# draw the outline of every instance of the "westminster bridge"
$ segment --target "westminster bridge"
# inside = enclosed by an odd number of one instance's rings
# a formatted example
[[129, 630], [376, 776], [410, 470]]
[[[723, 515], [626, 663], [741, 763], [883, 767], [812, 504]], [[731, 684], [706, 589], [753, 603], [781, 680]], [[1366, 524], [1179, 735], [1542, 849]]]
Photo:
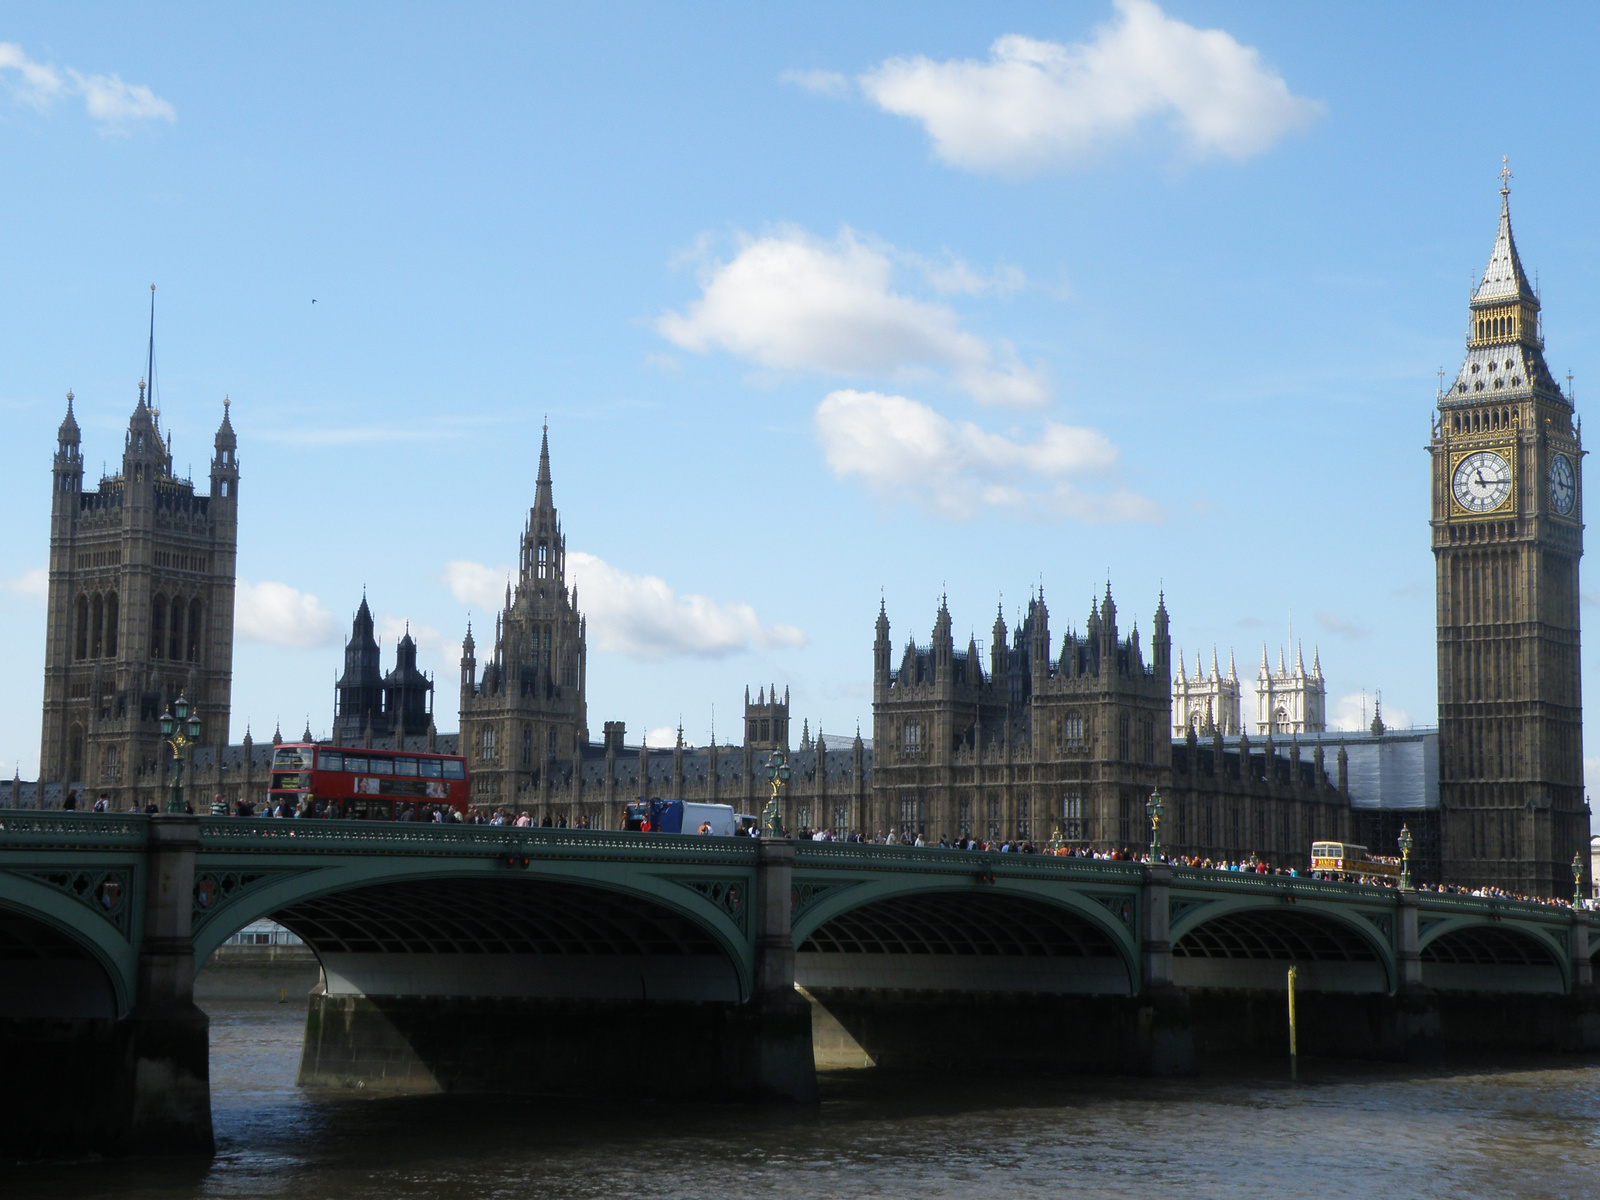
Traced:
[[1600, 1049], [1600, 1013], [1591, 978], [1599, 944], [1584, 910], [1302, 879], [1076, 858], [855, 844], [508, 827], [0, 811], [0, 1058], [6, 1065], [0, 1146], [14, 1151], [210, 1149], [207, 1019], [193, 1003], [195, 973], [217, 947], [250, 922], [269, 917], [297, 933], [319, 958], [322, 978], [310, 998], [300, 1083], [381, 1092], [428, 1090], [808, 1100], [818, 1067], [955, 1067], [1183, 1072], [1208, 1053], [1283, 1053], [1287, 967], [1297, 966], [1300, 1044], [1305, 1053], [1406, 1059], [1460, 1045]]

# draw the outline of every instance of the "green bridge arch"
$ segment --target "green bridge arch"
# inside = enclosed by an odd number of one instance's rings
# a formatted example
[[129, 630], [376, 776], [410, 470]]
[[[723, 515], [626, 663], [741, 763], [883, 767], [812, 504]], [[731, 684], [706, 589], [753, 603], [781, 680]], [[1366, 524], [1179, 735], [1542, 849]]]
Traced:
[[130, 909], [125, 933], [80, 898], [51, 884], [13, 873], [0, 871], [0, 908], [41, 925], [64, 936], [104, 972], [112, 990], [116, 1017], [126, 1016], [135, 1003], [137, 983], [139, 926], [130, 897], [121, 900]]

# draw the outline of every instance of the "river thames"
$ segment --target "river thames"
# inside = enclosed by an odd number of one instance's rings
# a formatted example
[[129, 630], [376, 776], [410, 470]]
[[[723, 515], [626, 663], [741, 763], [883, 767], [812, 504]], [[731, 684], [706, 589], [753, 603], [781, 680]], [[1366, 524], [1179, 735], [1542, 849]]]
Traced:
[[1595, 1060], [1523, 1059], [1465, 1068], [1408, 1068], [1306, 1063], [1297, 1086], [1274, 1064], [1180, 1081], [1081, 1077], [973, 1081], [954, 1077], [886, 1082], [858, 1074], [824, 1076], [822, 1104], [802, 1109], [656, 1105], [618, 1106], [432, 1096], [384, 1100], [305, 1093], [295, 1087], [304, 1005], [212, 1000], [212, 1078], [217, 1154], [208, 1165], [145, 1160], [55, 1163], [5, 1169], [0, 1175], [6, 1197], [166, 1199], [197, 1197], [311, 1200], [451, 1200], [484, 1197], [819, 1197], [1204, 1197], [1576, 1198], [1600, 1195], [1600, 1067]]

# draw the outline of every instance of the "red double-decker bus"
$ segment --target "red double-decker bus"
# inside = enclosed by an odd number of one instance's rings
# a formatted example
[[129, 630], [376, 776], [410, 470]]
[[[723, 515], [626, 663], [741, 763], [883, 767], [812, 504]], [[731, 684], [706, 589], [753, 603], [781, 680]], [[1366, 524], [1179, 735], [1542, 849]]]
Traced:
[[297, 806], [309, 796], [317, 816], [368, 820], [427, 819], [428, 809], [449, 806], [465, 816], [468, 810], [468, 778], [465, 759], [459, 756], [299, 743], [279, 745], [274, 751], [269, 786], [269, 801], [274, 807], [286, 798]]

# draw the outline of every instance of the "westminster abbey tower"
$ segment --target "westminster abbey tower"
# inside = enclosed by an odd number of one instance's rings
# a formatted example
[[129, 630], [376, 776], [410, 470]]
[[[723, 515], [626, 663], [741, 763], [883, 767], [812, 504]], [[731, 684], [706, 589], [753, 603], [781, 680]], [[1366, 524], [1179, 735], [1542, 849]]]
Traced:
[[1444, 878], [1471, 886], [1494, 885], [1544, 896], [1570, 893], [1574, 854], [1588, 858], [1589, 819], [1583, 792], [1578, 570], [1582, 547], [1581, 449], [1570, 395], [1564, 394], [1544, 362], [1539, 296], [1527, 280], [1512, 236], [1507, 172], [1503, 171], [1499, 225], [1490, 261], [1471, 299], [1466, 357], [1455, 380], [1440, 396], [1432, 443], [1432, 545], [1436, 560], [1437, 650], [1442, 866]]

